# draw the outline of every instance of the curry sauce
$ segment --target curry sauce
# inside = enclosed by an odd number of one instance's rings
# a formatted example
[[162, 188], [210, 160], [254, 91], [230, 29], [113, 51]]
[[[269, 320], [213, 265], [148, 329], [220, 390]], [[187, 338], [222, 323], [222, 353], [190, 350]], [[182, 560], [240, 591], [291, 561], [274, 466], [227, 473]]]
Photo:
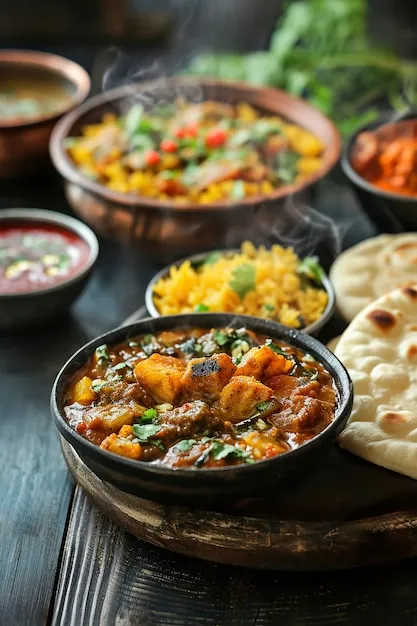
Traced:
[[337, 394], [331, 374], [310, 355], [295, 347], [252, 332], [245, 328], [204, 329], [196, 328], [161, 332], [155, 335], [143, 335], [114, 347], [100, 345], [85, 367], [76, 374], [67, 392], [65, 411], [67, 421], [79, 434], [108, 451], [129, 458], [174, 468], [205, 468], [254, 463], [293, 450], [314, 437], [333, 421], [337, 404]]

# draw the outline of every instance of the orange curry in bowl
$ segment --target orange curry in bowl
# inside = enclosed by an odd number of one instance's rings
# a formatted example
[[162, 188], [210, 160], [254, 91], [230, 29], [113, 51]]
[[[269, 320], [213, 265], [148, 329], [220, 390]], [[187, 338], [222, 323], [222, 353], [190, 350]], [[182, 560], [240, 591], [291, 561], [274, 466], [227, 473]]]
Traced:
[[334, 420], [338, 397], [332, 376], [313, 356], [284, 342], [259, 335], [245, 328], [181, 329], [140, 336], [114, 347], [100, 345], [87, 364], [73, 378], [66, 395], [65, 415], [69, 425], [84, 437], [107, 451], [129, 458], [175, 469], [210, 468], [253, 463], [296, 449], [323, 431]]
[[417, 120], [407, 120], [398, 123], [385, 125], [373, 131], [365, 131], [359, 134], [353, 147], [351, 163], [355, 171], [368, 181], [382, 190], [412, 196], [417, 196]]

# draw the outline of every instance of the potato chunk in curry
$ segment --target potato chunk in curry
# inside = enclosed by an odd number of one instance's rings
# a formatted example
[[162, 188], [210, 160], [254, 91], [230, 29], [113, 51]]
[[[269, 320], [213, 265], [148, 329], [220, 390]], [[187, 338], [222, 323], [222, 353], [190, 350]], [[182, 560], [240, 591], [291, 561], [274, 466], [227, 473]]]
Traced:
[[257, 379], [263, 381], [268, 378], [285, 373], [292, 369], [294, 363], [290, 359], [286, 359], [283, 355], [277, 354], [268, 346], [264, 345], [263, 346], [255, 347], [249, 350], [243, 357], [235, 372], [235, 376], [252, 376]]
[[225, 386], [220, 395], [219, 401], [217, 405], [224, 418], [233, 423], [236, 423], [248, 418], [256, 412], [257, 406], [263, 402], [270, 400], [273, 394], [272, 389], [264, 385], [253, 377], [247, 376], [234, 376], [229, 383]]
[[179, 359], [170, 356], [166, 356], [155, 353], [145, 360], [138, 363], [135, 367], [135, 375], [137, 380], [143, 387], [146, 391], [150, 393], [157, 403], [173, 403], [179, 394], [182, 386], [181, 380], [185, 367], [184, 363]]
[[207, 358], [199, 358], [190, 360], [181, 379], [182, 386], [183, 398], [187, 400], [203, 400], [212, 402], [218, 398], [223, 388], [229, 381], [236, 369], [236, 368], [230, 356], [224, 353], [219, 353]]

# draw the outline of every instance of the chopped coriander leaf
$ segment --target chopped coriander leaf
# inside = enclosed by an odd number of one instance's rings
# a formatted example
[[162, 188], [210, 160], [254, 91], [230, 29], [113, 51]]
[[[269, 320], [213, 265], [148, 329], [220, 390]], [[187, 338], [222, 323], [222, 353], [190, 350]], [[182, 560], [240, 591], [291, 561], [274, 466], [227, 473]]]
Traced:
[[318, 370], [314, 370], [309, 368], [303, 368], [303, 370], [302, 374], [308, 377], [313, 381], [317, 380], [318, 378], [319, 373]]
[[153, 422], [154, 419], [158, 417], [158, 413], [156, 409], [154, 408], [150, 408], [145, 411], [141, 417], [141, 421], [144, 425], [145, 424]]
[[198, 312], [207, 312], [210, 310], [208, 306], [202, 303], [195, 306], [195, 311]]
[[213, 334], [213, 338], [217, 345], [221, 347], [226, 345], [229, 341], [230, 340], [229, 336], [225, 333], [220, 331], [215, 331]]
[[161, 430], [161, 426], [154, 424], [135, 424], [132, 428], [133, 432], [135, 436], [139, 442], [144, 443], [148, 442], [150, 438], [151, 438]]
[[271, 402], [269, 401], [265, 401], [256, 406], [257, 410], [260, 412], [265, 412], [271, 406]]
[[244, 182], [241, 180], [236, 180], [233, 184], [230, 194], [230, 198], [238, 201], [244, 199], [246, 194]]
[[264, 303], [264, 308], [268, 313], [272, 313], [276, 310], [275, 309], [274, 305], [267, 303], [265, 305]]
[[211, 449], [212, 456], [214, 460], [221, 460], [229, 457], [238, 458], [245, 458], [249, 456], [249, 452], [237, 446], [228, 444], [221, 442], [215, 441], [212, 446]]
[[148, 344], [152, 342], [153, 342], [154, 338], [155, 337], [151, 334], [146, 334], [143, 339], [143, 341], [142, 343]]
[[144, 112], [143, 105], [139, 103], [133, 105], [125, 116], [124, 121], [124, 129], [129, 138], [130, 137], [133, 136], [137, 131]]
[[273, 343], [272, 339], [268, 339], [265, 341], [265, 345], [269, 347], [271, 350], [277, 354], [282, 355], [289, 359], [291, 358], [291, 355], [290, 355], [286, 352], [277, 346]]
[[97, 379], [93, 381], [91, 387], [94, 392], [98, 392], [109, 384], [108, 381], [99, 379]]
[[231, 279], [229, 285], [238, 296], [242, 301], [248, 292], [255, 290], [255, 284], [256, 274], [254, 266], [248, 263], [244, 263], [233, 270]]
[[252, 464], [256, 463], [255, 459], [249, 457], [245, 459], [245, 462], [248, 464]]
[[128, 365], [126, 362], [120, 362], [112, 367], [113, 372], [114, 371], [117, 371], [125, 368], [129, 366]]
[[212, 252], [206, 257], [204, 261], [204, 265], [208, 265], [213, 264], [220, 260], [222, 256], [223, 255], [219, 252]]
[[177, 443], [175, 447], [181, 452], [185, 452], [189, 450], [196, 443], [196, 439], [189, 439], [187, 440], [183, 440]]
[[320, 265], [318, 261], [318, 257], [306, 257], [298, 266], [297, 270], [299, 274], [306, 277], [320, 285], [321, 285], [325, 274], [323, 269]]
[[151, 439], [150, 438], [149, 443], [157, 447], [162, 451], [165, 451], [165, 448], [163, 442], [160, 440]]
[[106, 361], [110, 361], [110, 356], [108, 351], [108, 347], [106, 344], [102, 344], [96, 348], [95, 353], [98, 361], [101, 362]]

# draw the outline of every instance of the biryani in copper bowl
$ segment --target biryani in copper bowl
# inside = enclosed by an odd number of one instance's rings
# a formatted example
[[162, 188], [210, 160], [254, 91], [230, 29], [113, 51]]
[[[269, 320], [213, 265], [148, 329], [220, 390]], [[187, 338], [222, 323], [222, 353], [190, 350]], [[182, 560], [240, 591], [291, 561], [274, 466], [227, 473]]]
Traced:
[[50, 145], [52, 160], [65, 181], [67, 197], [74, 210], [100, 233], [126, 242], [159, 261], [168, 262], [199, 251], [240, 245], [252, 228], [255, 220], [260, 229], [270, 229], [274, 223], [277, 231], [285, 227], [286, 214], [284, 210], [289, 197], [300, 206], [307, 203], [312, 186], [329, 172], [339, 158], [340, 138], [332, 122], [307, 103], [278, 90], [244, 84], [182, 77], [125, 86], [94, 97], [62, 120], [55, 128]]
[[244, 242], [239, 250], [218, 251], [193, 256], [168, 267], [159, 272], [148, 285], [145, 298], [148, 310], [153, 317], [196, 312], [218, 312], [242, 314], [271, 320], [292, 328], [315, 334], [333, 314], [335, 303], [333, 287], [316, 257], [299, 258], [293, 249], [274, 245], [269, 250], [264, 246], [255, 247], [251, 242]]

